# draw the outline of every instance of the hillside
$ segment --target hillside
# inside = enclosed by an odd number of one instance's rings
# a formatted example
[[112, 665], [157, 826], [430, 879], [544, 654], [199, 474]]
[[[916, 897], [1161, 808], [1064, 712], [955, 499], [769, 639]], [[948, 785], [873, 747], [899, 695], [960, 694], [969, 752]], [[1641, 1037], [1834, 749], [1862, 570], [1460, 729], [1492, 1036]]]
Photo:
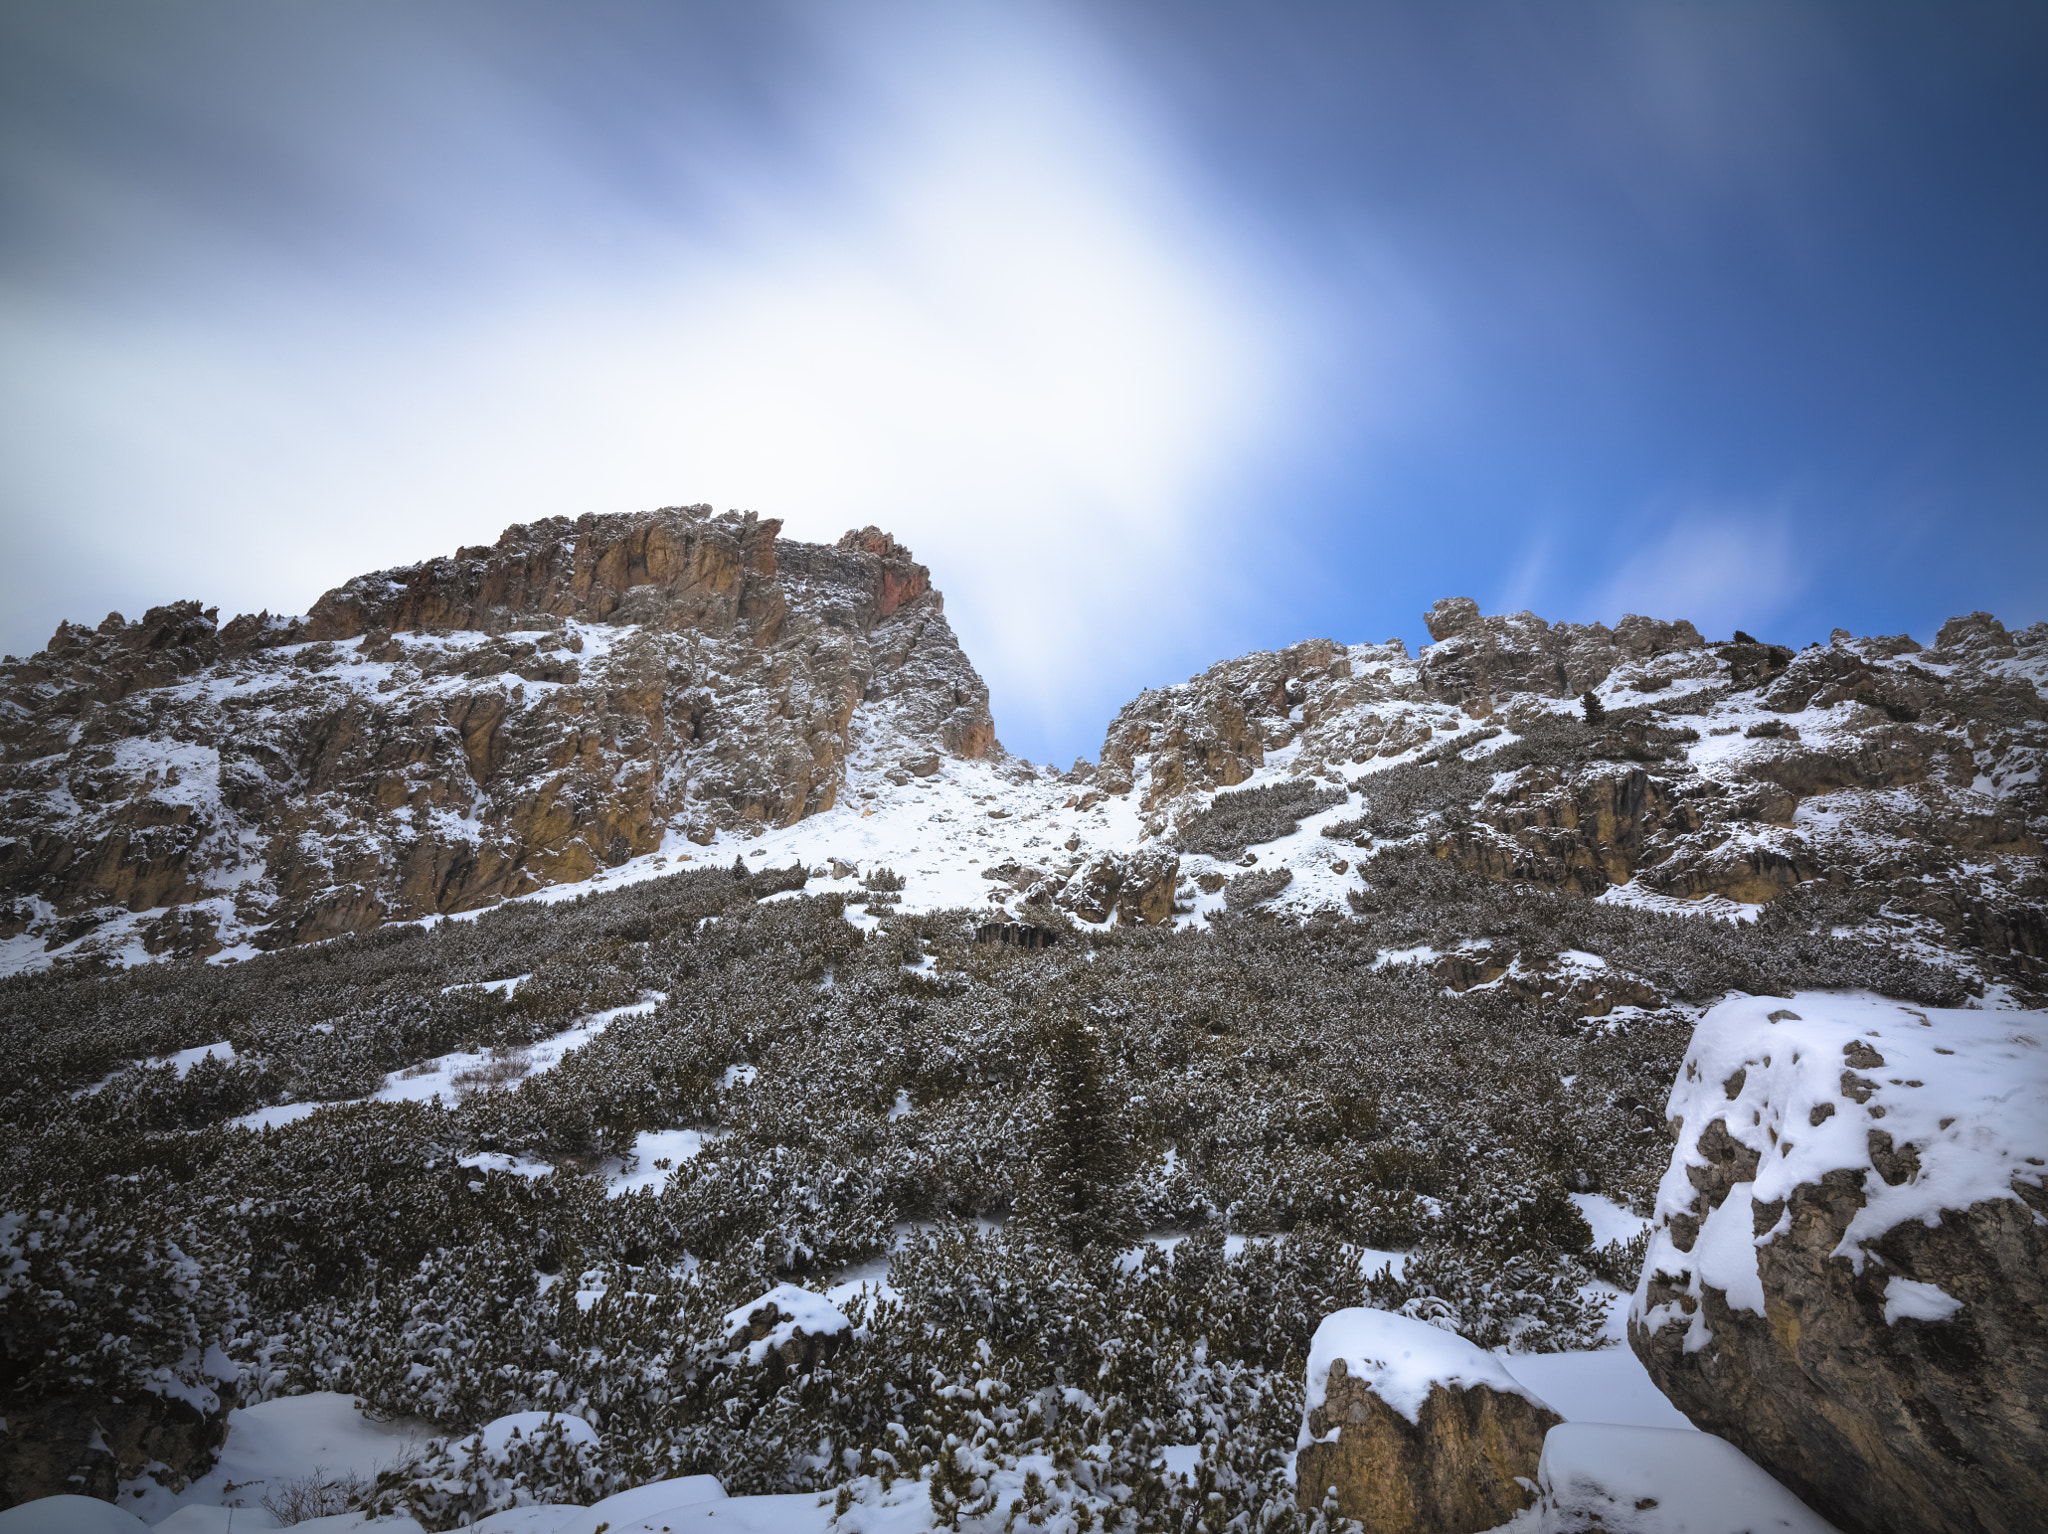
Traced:
[[[698, 510], [513, 529], [492, 549], [349, 583], [297, 620], [108, 622], [9, 670], [6, 886], [15, 914], [0, 993], [0, 1115], [13, 1125], [0, 1191], [1, 1503], [80, 1483], [156, 1519], [199, 1491], [230, 1407], [334, 1391], [414, 1437], [354, 1498], [443, 1528], [523, 1499], [582, 1503], [657, 1478], [713, 1473], [730, 1493], [820, 1493], [843, 1527], [1002, 1527], [1015, 1499], [1047, 1526], [1300, 1528], [1291, 1470], [1312, 1334], [1347, 1305], [1399, 1310], [1518, 1357], [1615, 1344], [1674, 1154], [1663, 1116], [1695, 1029], [1723, 997], [1870, 991], [1922, 1009], [2042, 1005], [2047, 631], [1953, 619], [1931, 647], [1844, 635], [1804, 651], [1632, 617], [1608, 631], [1437, 604], [1426, 649], [1316, 641], [1236, 659], [1124, 707], [1095, 760], [1057, 771], [1008, 757], [921, 566], [872, 529], [827, 550]], [[466, 1435], [527, 1410], [572, 1413], [589, 1436], [466, 1458]]]

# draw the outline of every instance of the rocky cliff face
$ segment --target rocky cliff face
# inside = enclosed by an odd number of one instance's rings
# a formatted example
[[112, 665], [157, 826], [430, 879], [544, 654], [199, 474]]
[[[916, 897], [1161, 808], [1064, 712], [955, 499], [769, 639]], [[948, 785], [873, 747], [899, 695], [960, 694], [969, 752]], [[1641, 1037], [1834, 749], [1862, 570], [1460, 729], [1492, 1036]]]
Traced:
[[494, 545], [359, 578], [324, 595], [304, 618], [240, 617], [225, 625], [193, 601], [151, 610], [142, 621], [61, 626], [44, 653], [8, 664], [0, 690], [0, 937], [36, 936], [53, 948], [97, 935], [109, 952], [204, 953], [242, 941], [265, 947], [483, 906], [689, 841], [786, 825], [834, 806], [855, 746], [906, 760], [986, 756], [997, 749], [985, 686], [957, 645], [927, 571], [887, 535], [868, 527], [829, 547], [779, 539], [779, 523], [697, 507], [513, 526]]

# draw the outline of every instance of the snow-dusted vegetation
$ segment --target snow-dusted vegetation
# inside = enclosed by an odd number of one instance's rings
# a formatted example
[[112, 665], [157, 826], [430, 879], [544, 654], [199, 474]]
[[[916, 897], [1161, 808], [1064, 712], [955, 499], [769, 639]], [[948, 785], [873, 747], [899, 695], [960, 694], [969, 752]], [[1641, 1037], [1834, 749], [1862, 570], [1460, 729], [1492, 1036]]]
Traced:
[[[1354, 908], [1300, 920], [1218, 913], [1201, 928], [1077, 928], [1046, 950], [974, 943], [976, 912], [859, 910], [793, 871], [690, 871], [554, 905], [512, 903], [473, 922], [401, 927], [229, 964], [18, 976], [0, 984], [11, 1143], [3, 1199], [9, 1399], [351, 1392], [376, 1416], [425, 1423], [415, 1457], [386, 1467], [372, 1500], [442, 1527], [478, 1511], [459, 1442], [509, 1412], [559, 1410], [594, 1425], [595, 1437], [534, 1451], [492, 1497], [577, 1501], [658, 1477], [711, 1472], [732, 1492], [824, 1491], [847, 1507], [917, 1501], [942, 1523], [1005, 1514], [1012, 1501], [1123, 1527], [1178, 1527], [1210, 1506], [1277, 1528], [1297, 1518], [1287, 1473], [1312, 1333], [1327, 1313], [1363, 1302], [1428, 1318], [1485, 1346], [1535, 1351], [1592, 1344], [1641, 1263], [1641, 1240], [1597, 1246], [1580, 1206], [1589, 1192], [1646, 1216], [1669, 1154], [1659, 1111], [1701, 1004], [1727, 991], [1873, 984], [1932, 1003], [1955, 999], [1952, 973], [1846, 938], [1839, 900], [1795, 893], [1740, 927], [1502, 886], [1399, 849], [1378, 860]], [[833, 1293], [852, 1329], [804, 1374], [733, 1348], [728, 1313], [782, 1282]], [[1638, 984], [1643, 1000], [1595, 1015], [1536, 985], [1446, 984], [1444, 966], [1381, 959], [1478, 941]], [[539, 1065], [464, 1080], [447, 1058], [505, 1059], [545, 1039]], [[1157, 1475], [1165, 1446], [1201, 1445], [1192, 1476]], [[449, 1090], [394, 1093], [424, 1064]]]

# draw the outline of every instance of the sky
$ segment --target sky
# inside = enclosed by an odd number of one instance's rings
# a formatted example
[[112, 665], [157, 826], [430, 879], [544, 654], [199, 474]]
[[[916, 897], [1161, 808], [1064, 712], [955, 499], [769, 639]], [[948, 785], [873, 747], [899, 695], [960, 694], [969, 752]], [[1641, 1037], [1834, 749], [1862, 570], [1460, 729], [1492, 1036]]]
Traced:
[[877, 523], [929, 564], [1011, 751], [1042, 762], [1093, 754], [1123, 701], [1233, 655], [1313, 636], [1426, 643], [1422, 614], [1440, 596], [1583, 623], [1639, 612], [1801, 645], [1837, 627], [1931, 638], [1945, 616], [1985, 608], [2015, 627], [2048, 618], [2048, 8], [1961, 3], [1202, 4], [843, 4], [0, 0], [0, 650], [33, 653], [57, 624], [192, 596], [233, 611], [297, 612], [347, 577], [488, 541], [514, 521], [704, 502], [784, 519], [786, 536], [823, 541]]

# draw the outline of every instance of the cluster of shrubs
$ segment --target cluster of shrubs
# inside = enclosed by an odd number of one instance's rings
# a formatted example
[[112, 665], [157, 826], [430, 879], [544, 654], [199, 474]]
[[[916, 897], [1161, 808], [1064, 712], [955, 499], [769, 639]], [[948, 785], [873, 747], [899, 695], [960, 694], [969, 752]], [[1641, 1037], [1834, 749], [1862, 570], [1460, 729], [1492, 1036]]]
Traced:
[[1175, 848], [1185, 854], [1204, 854], [1227, 862], [1241, 858], [1247, 847], [1274, 841], [1297, 831], [1300, 819], [1332, 805], [1344, 803], [1349, 796], [1344, 788], [1323, 788], [1308, 778], [1288, 779], [1256, 788], [1219, 792], [1204, 809], [1186, 818], [1176, 831]]
[[[734, 1491], [820, 1491], [846, 1506], [924, 1497], [942, 1523], [990, 1510], [1136, 1529], [1297, 1526], [1281, 1457], [1293, 1441], [1309, 1335], [1330, 1308], [1368, 1302], [1426, 1317], [1493, 1347], [1589, 1346], [1606, 1311], [1600, 1283], [1632, 1284], [1641, 1244], [1599, 1248], [1567, 1192], [1593, 1189], [1644, 1212], [1669, 1151], [1654, 1127], [1698, 1004], [1726, 991], [1856, 984], [1939, 1005], [1959, 998], [1950, 973], [1853, 939], [1857, 895], [1807, 887], [1741, 928], [1480, 881], [1410, 845], [1374, 857], [1349, 912], [1255, 920], [1262, 883], [1239, 883], [1205, 931], [1112, 928], [1043, 950], [973, 942], [978, 913], [881, 910], [874, 933], [846, 921], [841, 895], [762, 901], [802, 884], [802, 871], [697, 870], [611, 892], [275, 953], [245, 962], [0, 981], [0, 1114], [17, 1127], [0, 1162], [0, 1405], [59, 1397], [116, 1405], [220, 1348], [238, 1367], [242, 1400], [315, 1389], [352, 1391], [378, 1414], [422, 1418], [438, 1436], [361, 1498], [445, 1528], [520, 1494], [579, 1499], [659, 1475], [714, 1472]], [[1473, 939], [1531, 954], [1594, 951], [1668, 1003], [1597, 1018], [1496, 987], [1453, 993], [1423, 965], [1381, 963], [1383, 953]], [[853, 1304], [851, 1336], [816, 1368], [792, 1376], [733, 1353], [720, 1318], [781, 1280], [823, 1286], [855, 1264], [886, 1262], [887, 1285]], [[453, 1050], [514, 1052], [601, 1013], [616, 1014], [548, 1070], [495, 1072], [453, 1103], [367, 1101], [387, 1076]], [[1428, 815], [1549, 739], [1541, 728], [1480, 764], [1452, 755], [1369, 779], [1371, 815]], [[595, 1444], [550, 1437], [494, 1469], [459, 1450], [480, 1423], [526, 1409], [574, 1414], [598, 1430]], [[1202, 834], [1235, 845], [1332, 800], [1316, 789], [1224, 797]], [[653, 1189], [609, 1197], [645, 1132], [691, 1128], [704, 1140]], [[234, 1121], [286, 1101], [333, 1106], [262, 1133]], [[1202, 1446], [1192, 1483], [1156, 1473], [1164, 1444]], [[225, 1040], [235, 1052], [179, 1070], [142, 1061]], [[902, 881], [879, 869], [867, 880], [871, 910]]]

